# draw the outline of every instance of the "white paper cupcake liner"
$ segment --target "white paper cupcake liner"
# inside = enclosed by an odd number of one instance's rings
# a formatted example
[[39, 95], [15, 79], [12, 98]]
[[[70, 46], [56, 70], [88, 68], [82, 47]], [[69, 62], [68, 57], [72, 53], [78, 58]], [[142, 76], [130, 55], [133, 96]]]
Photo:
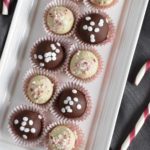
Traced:
[[[42, 69], [47, 72], [47, 71], [51, 73], [56, 74], [60, 73], [64, 71], [66, 60], [67, 62], [68, 52], [69, 50], [71, 45], [70, 41], [65, 39], [61, 39], [57, 38], [57, 39], [53, 37], [45, 37], [41, 38], [35, 42], [31, 50], [30, 56], [30, 60], [33, 67], [35, 68]], [[43, 67], [40, 67], [39, 64], [36, 63], [34, 59], [35, 49], [37, 45], [45, 41], [57, 42], [62, 43], [60, 44], [64, 47], [65, 51], [65, 55], [66, 55], [64, 60], [62, 64], [58, 67], [55, 69], [47, 69]]]
[[[24, 83], [23, 89], [24, 95], [26, 99], [26, 101], [33, 105], [34, 106], [44, 111], [47, 111], [49, 107], [49, 105], [53, 99], [58, 86], [58, 82], [54, 76], [55, 75], [53, 75], [48, 72], [41, 69], [37, 69], [36, 68], [29, 70], [26, 74], [24, 78], [23, 84]], [[33, 76], [34, 76], [36, 75], [42, 75], [47, 77], [51, 80], [54, 85], [54, 89], [53, 94], [49, 101], [47, 103], [43, 104], [39, 104], [33, 103], [30, 99], [27, 94], [27, 86], [30, 80]]]
[[[11, 113], [9, 117], [9, 119], [8, 130], [14, 142], [18, 145], [26, 147], [35, 147], [41, 145], [42, 141], [43, 143], [44, 132], [44, 128], [46, 127], [45, 123], [46, 119], [45, 117], [40, 110], [36, 107], [24, 105], [19, 105], [21, 106], [18, 106], [15, 108], [14, 109]], [[16, 134], [13, 128], [13, 121], [12, 119], [15, 114], [21, 111], [25, 111], [23, 110], [27, 110], [39, 113], [43, 120], [43, 129], [41, 135], [38, 139], [34, 140], [30, 140], [30, 141], [25, 140]]]
[[[74, 123], [83, 121], [87, 119], [87, 118], [90, 114], [92, 109], [92, 105], [91, 96], [90, 96], [88, 91], [80, 84], [78, 84], [73, 82], [69, 82], [65, 84], [60, 87], [56, 93], [53, 100], [52, 102], [51, 100], [50, 111], [58, 120], [71, 121]], [[77, 89], [82, 92], [85, 96], [86, 97], [87, 107], [84, 113], [81, 117], [73, 118], [68, 118], [66, 117], [61, 113], [57, 109], [55, 105], [57, 100], [57, 98], [62, 91], [66, 89], [68, 89], [69, 88], [73, 88]]]
[[72, 150], [83, 150], [84, 148], [84, 143], [85, 145], [84, 139], [84, 135], [82, 131], [79, 127], [79, 125], [78, 127], [75, 123], [64, 121], [61, 121], [57, 122], [52, 123], [54, 124], [49, 124], [45, 130], [44, 134], [45, 140], [44, 139], [45, 143], [46, 150], [50, 150], [48, 144], [49, 143], [48, 139], [48, 135], [51, 130], [57, 126], [58, 126], [62, 125], [65, 126], [69, 128], [77, 135], [77, 139], [75, 144], [75, 148]]
[[[62, 38], [62, 37], [64, 38], [69, 37], [73, 35], [75, 30], [77, 19], [78, 21], [79, 11], [78, 6], [75, 2], [68, 0], [54, 0], [51, 2], [46, 6], [43, 18], [44, 18], [44, 22], [43, 25], [44, 23], [44, 28], [47, 34], [54, 37], [58, 38]], [[46, 21], [46, 17], [47, 13], [50, 8], [54, 7], [56, 6], [63, 6], [69, 9], [73, 12], [75, 20], [74, 19], [74, 24], [72, 30], [70, 32], [63, 35], [57, 34], [51, 31], [47, 25]]]
[[106, 13], [99, 10], [89, 10], [79, 16], [79, 18], [77, 22], [77, 23], [78, 24], [80, 20], [81, 19], [85, 16], [87, 16], [89, 14], [94, 14], [92, 13], [97, 14], [99, 14], [103, 16], [105, 19], [106, 17], [107, 23], [108, 21], [109, 31], [107, 37], [107, 39], [100, 43], [95, 44], [89, 43], [87, 43], [83, 41], [78, 37], [77, 32], [77, 26], [76, 24], [76, 27], [74, 36], [75, 40], [79, 43], [78, 44], [86, 46], [86, 47], [93, 46], [93, 47], [106, 45], [107, 44], [112, 43], [115, 36], [115, 26], [111, 19]]
[[[66, 62], [67, 62], [65, 66], [65, 71], [66, 75], [74, 81], [78, 83], [88, 83], [94, 81], [96, 78], [97, 80], [97, 78], [103, 70], [103, 60], [101, 56], [98, 52], [95, 47], [82, 45], [79, 45], [75, 44], [77, 45], [72, 45], [70, 51], [69, 56]], [[97, 71], [94, 75], [89, 78], [85, 79], [81, 79], [75, 76], [71, 73], [69, 68], [70, 64], [70, 61], [72, 57], [75, 53], [79, 51], [80, 50], [89, 51], [93, 53], [97, 58], [98, 60], [98, 65], [99, 63]]]
[[99, 6], [95, 4], [94, 5], [91, 1], [90, 3], [90, 0], [83, 0], [83, 2], [85, 5], [86, 6], [90, 9], [94, 9], [92, 10], [96, 9], [100, 10], [98, 9], [108, 9], [114, 6], [115, 6], [115, 4], [119, 1], [117, 0], [112, 0], [114, 1], [110, 4], [103, 6]]

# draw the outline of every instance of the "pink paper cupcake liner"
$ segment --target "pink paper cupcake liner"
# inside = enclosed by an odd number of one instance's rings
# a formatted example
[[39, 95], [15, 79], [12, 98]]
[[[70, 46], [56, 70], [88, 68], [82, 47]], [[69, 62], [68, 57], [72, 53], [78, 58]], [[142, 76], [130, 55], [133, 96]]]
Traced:
[[[101, 56], [97, 51], [95, 47], [82, 45], [78, 46], [80, 45], [72, 45], [71, 49], [70, 50], [69, 56], [66, 62], [67, 62], [65, 66], [65, 71], [66, 75], [74, 81], [78, 83], [88, 83], [93, 81], [99, 76], [103, 69], [103, 61]], [[81, 79], [75, 76], [71, 73], [69, 68], [70, 62], [71, 59], [74, 54], [80, 50], [89, 51], [93, 53], [98, 59], [98, 64], [99, 62], [98, 68], [96, 74], [89, 78], [85, 79]]]
[[77, 44], [83, 45], [87, 47], [91, 46], [95, 47], [98, 46], [102, 46], [113, 42], [115, 35], [115, 26], [112, 21], [111, 19], [106, 13], [99, 10], [98, 10], [94, 9], [96, 10], [91, 10], [87, 11], [79, 16], [78, 19], [77, 23], [78, 24], [80, 20], [81, 19], [85, 16], [87, 16], [89, 14], [94, 14], [92, 13], [97, 14], [99, 14], [103, 16], [105, 19], [106, 17], [107, 23], [108, 21], [109, 31], [107, 37], [107, 39], [100, 43], [95, 44], [87, 43], [81, 40], [78, 36], [76, 32], [77, 30], [77, 26], [76, 24], [76, 27], [74, 36], [75, 40], [79, 43]]
[[[75, 2], [68, 0], [70, 1], [62, 0], [54, 0], [51, 2], [46, 6], [43, 18], [44, 18], [44, 28], [47, 34], [54, 37], [59, 38], [65, 37], [63, 38], [69, 37], [73, 35], [75, 30], [77, 19], [78, 21], [79, 11], [78, 6]], [[48, 26], [47, 25], [46, 20], [46, 16], [48, 12], [49, 9], [53, 7], [54, 7], [57, 6], [63, 6], [69, 9], [73, 12], [75, 18], [74, 25], [71, 31], [70, 32], [63, 35], [56, 34], [50, 30]]]
[[[49, 105], [53, 100], [56, 90], [58, 86], [58, 82], [54, 76], [55, 75], [53, 75], [48, 72], [41, 69], [37, 69], [35, 68], [30, 70], [26, 73], [26, 74], [24, 78], [24, 84], [23, 88], [24, 94], [25, 97], [27, 102], [28, 102], [34, 106], [44, 111], [47, 111], [49, 107]], [[49, 101], [47, 103], [43, 104], [39, 104], [33, 103], [30, 99], [27, 94], [27, 86], [30, 80], [33, 76], [34, 76], [36, 75], [42, 75], [47, 77], [51, 80], [54, 85], [54, 89], [53, 94]]]
[[52, 123], [54, 124], [49, 124], [45, 130], [44, 134], [45, 140], [44, 139], [45, 143], [46, 150], [50, 150], [49, 147], [48, 135], [51, 130], [57, 126], [58, 126], [62, 125], [67, 127], [71, 129], [77, 136], [77, 139], [75, 144], [75, 148], [72, 150], [83, 150], [84, 148], [84, 143], [85, 145], [84, 139], [84, 135], [82, 131], [79, 127], [79, 125], [78, 127], [75, 123], [64, 121], [61, 121], [57, 122]]
[[[49, 71], [51, 73], [55, 74], [60, 73], [64, 71], [66, 60], [67, 62], [68, 53], [68, 49], [69, 49], [71, 45], [70, 41], [63, 39], [58, 39], [57, 37], [57, 39], [53, 37], [44, 37], [42, 38], [41, 38], [35, 42], [31, 50], [30, 57], [31, 63], [33, 67], [39, 69], [43, 69], [45, 71]], [[38, 65], [36, 61], [35, 63], [34, 57], [35, 53], [35, 49], [37, 45], [45, 41], [58, 42], [64, 47], [65, 51], [65, 55], [66, 55], [63, 62], [60, 66], [55, 69], [47, 69], [43, 67], [40, 67], [39, 64]]]
[[[70, 121], [75, 122], [73, 123], [80, 122], [86, 120], [89, 115], [90, 115], [92, 108], [91, 96], [90, 96], [88, 92], [85, 88], [84, 89], [82, 85], [72, 82], [69, 82], [65, 84], [60, 87], [56, 93], [54, 97], [53, 101], [51, 101], [51, 104], [49, 108], [50, 108], [50, 112], [59, 120]], [[61, 113], [59, 111], [56, 107], [55, 104], [56, 106], [56, 102], [59, 95], [63, 90], [67, 89], [70, 88], [74, 88], [80, 91], [85, 95], [86, 99], [87, 105], [86, 109], [84, 113], [81, 117], [75, 118], [68, 118], [66, 117]]]
[[[40, 143], [41, 145], [44, 135], [44, 128], [46, 127], [45, 122], [46, 118], [38, 108], [36, 107], [24, 105], [19, 105], [21, 106], [18, 106], [15, 108], [14, 109], [11, 113], [9, 117], [9, 119], [8, 130], [14, 142], [18, 145], [19, 145], [26, 147], [34, 147], [39, 146]], [[21, 111], [26, 111], [24, 110], [34, 111], [32, 112], [37, 112], [43, 120], [43, 127], [41, 135], [37, 140], [31, 140], [29, 141], [25, 140], [16, 134], [13, 128], [13, 118], [15, 114]]]
[[110, 4], [105, 6], [97, 6], [97, 5], [92, 3], [92, 2], [89, 1], [91, 0], [83, 0], [83, 1], [85, 5], [86, 6], [90, 9], [94, 9], [92, 10], [96, 9], [100, 10], [98, 9], [108, 9], [114, 6], [115, 6], [115, 4], [119, 1], [117, 0], [112, 0], [114, 1]]

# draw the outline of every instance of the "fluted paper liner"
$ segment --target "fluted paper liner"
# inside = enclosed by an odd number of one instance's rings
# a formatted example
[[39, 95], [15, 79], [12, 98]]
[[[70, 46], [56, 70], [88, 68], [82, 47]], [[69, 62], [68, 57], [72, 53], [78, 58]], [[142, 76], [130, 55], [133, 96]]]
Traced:
[[[34, 68], [42, 69], [46, 71], [50, 71], [50, 73], [56, 74], [64, 71], [65, 64], [67, 60], [68, 54], [69, 49], [71, 45], [70, 41], [63, 39], [61, 39], [57, 38], [57, 39], [53, 37], [46, 37], [48, 36], [41, 38], [35, 42], [31, 50], [30, 57], [31, 63]], [[54, 69], [47, 69], [43, 67], [40, 67], [38, 63], [36, 61], [35, 63], [34, 56], [34, 55], [36, 51], [36, 46], [41, 43], [45, 41], [58, 42], [64, 47], [65, 53], [65, 57], [63, 63], [61, 65]]]
[[[44, 15], [43, 19], [44, 17], [44, 28], [47, 34], [51, 36], [59, 38], [57, 37], [65, 37], [63, 38], [68, 37], [69, 37], [74, 34], [74, 32], [76, 25], [78, 19], [79, 13], [78, 5], [74, 2], [69, 0], [54, 0], [48, 4], [45, 9]], [[47, 24], [46, 17], [49, 9], [53, 7], [55, 7], [56, 6], [63, 6], [69, 9], [73, 12], [74, 18], [74, 23], [73, 27], [71, 31], [65, 34], [57, 34], [51, 31], [48, 26]]]
[[[103, 61], [101, 55], [97, 52], [99, 51], [95, 49], [97, 48], [91, 46], [89, 47], [90, 46], [79, 45], [81, 46], [77, 45], [72, 45], [71, 49], [70, 50], [69, 56], [66, 62], [67, 62], [65, 66], [65, 72], [69, 78], [70, 78], [74, 81], [78, 83], [86, 83], [94, 81], [100, 74], [102, 72], [103, 68]], [[74, 54], [78, 52], [79, 51], [81, 50], [84, 51], [89, 51], [91, 52], [97, 57], [98, 61], [98, 67], [97, 71], [94, 75], [89, 78], [85, 79], [82, 79], [73, 75], [71, 72], [69, 66], [70, 68], [70, 62]]]
[[[24, 78], [24, 84], [23, 88], [24, 94], [26, 98], [27, 102], [28, 102], [34, 106], [35, 106], [40, 109], [45, 111], [48, 110], [49, 106], [49, 105], [53, 99], [57, 88], [58, 87], [58, 83], [56, 79], [52, 73], [50, 73], [47, 71], [45, 71], [41, 69], [34, 68], [34, 69], [29, 70], [26, 74]], [[27, 91], [27, 87], [29, 82], [32, 77], [36, 76], [37, 75], [42, 75], [48, 77], [50, 80], [54, 85], [53, 95], [52, 96], [48, 102], [44, 104], [37, 104], [32, 102], [28, 96]]]
[[84, 148], [84, 143], [85, 145], [84, 139], [84, 135], [82, 131], [79, 127], [79, 125], [78, 127], [75, 123], [64, 121], [61, 121], [57, 122], [52, 123], [54, 124], [49, 124], [45, 130], [44, 134], [45, 140], [44, 139], [45, 143], [46, 150], [50, 150], [48, 147], [48, 142], [49, 144], [48, 138], [49, 140], [48, 136], [49, 132], [54, 128], [61, 125], [65, 126], [69, 128], [77, 135], [77, 139], [75, 144], [75, 148], [72, 150], [83, 150]]
[[[50, 111], [58, 120], [71, 121], [75, 123], [76, 122], [80, 122], [85, 120], [90, 115], [92, 107], [91, 97], [88, 92], [82, 85], [72, 82], [69, 82], [65, 84], [60, 87], [57, 91], [52, 102], [51, 103], [50, 107]], [[87, 107], [84, 113], [81, 117], [73, 118], [68, 118], [66, 117], [57, 109], [56, 104], [57, 99], [59, 95], [64, 89], [68, 89], [69, 88], [74, 88], [82, 92], [85, 96], [87, 104]]]

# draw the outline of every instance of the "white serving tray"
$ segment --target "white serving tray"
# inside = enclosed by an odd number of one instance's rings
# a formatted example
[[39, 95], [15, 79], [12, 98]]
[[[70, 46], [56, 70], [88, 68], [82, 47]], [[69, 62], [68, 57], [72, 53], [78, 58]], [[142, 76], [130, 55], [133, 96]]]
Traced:
[[[109, 148], [113, 132], [123, 93], [129, 70], [142, 24], [148, 0], [119, 0], [118, 4], [110, 9], [106, 10], [106, 11], [111, 17], [114, 23], [117, 28], [116, 38], [113, 44], [107, 44], [106, 46], [98, 47], [98, 49], [104, 60], [104, 68], [103, 72], [96, 81], [95, 81], [84, 86], [89, 90], [93, 100], [93, 108], [91, 114], [87, 120], [79, 124], [83, 130], [85, 135], [86, 144], [84, 150], [108, 150]], [[31, 65], [29, 62], [29, 56], [30, 50], [34, 42], [41, 37], [46, 35], [42, 27], [42, 17], [44, 9], [46, 5], [51, 0], [19, 0], [17, 6], [10, 29], [0, 64], [0, 134], [0, 149], [10, 150], [23, 150], [23, 147], [16, 147], [13, 142], [8, 133], [7, 128], [8, 120], [8, 116], [11, 110], [17, 105], [26, 104], [25, 99], [23, 95], [22, 88], [23, 84], [22, 83], [23, 78], [27, 70], [31, 69]], [[66, 77], [62, 77], [67, 81], [68, 80]]]

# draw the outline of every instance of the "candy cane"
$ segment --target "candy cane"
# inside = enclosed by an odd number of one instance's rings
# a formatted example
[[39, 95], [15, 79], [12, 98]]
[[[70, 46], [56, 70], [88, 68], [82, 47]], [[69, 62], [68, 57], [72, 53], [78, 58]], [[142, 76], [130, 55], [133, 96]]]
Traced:
[[2, 15], [8, 15], [9, 11], [10, 0], [3, 0], [3, 6]]
[[150, 60], [148, 60], [142, 67], [138, 73], [135, 80], [135, 84], [137, 87], [143, 78], [146, 72], [150, 70]]
[[135, 127], [132, 131], [128, 136], [122, 145], [120, 150], [127, 150], [129, 146], [130, 146], [132, 142], [135, 138], [140, 130], [144, 124], [147, 118], [149, 117], [150, 113], [150, 104], [149, 102], [148, 106], [143, 113], [137, 123]]

